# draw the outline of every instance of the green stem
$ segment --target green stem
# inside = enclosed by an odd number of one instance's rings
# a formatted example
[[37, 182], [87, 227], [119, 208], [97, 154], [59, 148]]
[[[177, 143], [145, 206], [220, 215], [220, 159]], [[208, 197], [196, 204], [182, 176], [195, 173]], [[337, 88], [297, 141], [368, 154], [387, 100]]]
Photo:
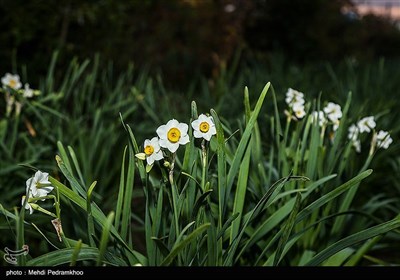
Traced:
[[207, 169], [207, 151], [205, 145], [205, 140], [203, 139], [201, 144], [202, 152], [202, 172], [201, 187], [203, 192], [205, 192], [206, 177]]
[[179, 219], [178, 207], [177, 202], [178, 204], [178, 194], [176, 185], [174, 181], [173, 175], [176, 153], [173, 153], [172, 156], [169, 173], [169, 179], [171, 187], [173, 204], [174, 218], [175, 222], [175, 226], [176, 236], [179, 236], [179, 222], [178, 217]]

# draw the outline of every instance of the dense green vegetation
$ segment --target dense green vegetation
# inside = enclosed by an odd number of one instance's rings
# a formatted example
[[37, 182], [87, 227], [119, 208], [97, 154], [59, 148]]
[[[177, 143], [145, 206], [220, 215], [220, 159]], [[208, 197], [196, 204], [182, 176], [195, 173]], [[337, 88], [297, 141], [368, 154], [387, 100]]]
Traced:
[[[24, 243], [30, 246], [30, 255], [17, 258], [20, 265], [54, 265], [68, 263], [123, 265], [279, 265], [320, 265], [399, 264], [398, 245], [400, 175], [398, 107], [399, 72], [395, 61], [378, 60], [367, 64], [352, 59], [338, 63], [313, 63], [297, 66], [276, 54], [270, 64], [243, 63], [221, 68], [219, 78], [211, 79], [198, 76], [182, 91], [165, 88], [162, 75], [150, 75], [146, 70], [129, 67], [120, 76], [114, 73], [112, 63], [107, 63], [97, 56], [85, 61], [73, 60], [65, 71], [55, 71], [58, 65], [56, 52], [48, 68], [48, 74], [37, 80], [28, 80], [26, 67], [15, 67], [23, 83], [30, 83], [41, 94], [19, 100], [24, 102], [20, 114], [6, 112], [7, 102], [0, 101], [0, 187], [1, 191], [0, 244], [19, 250]], [[134, 156], [144, 150], [143, 141], [157, 135], [156, 129], [173, 118], [189, 125], [190, 144], [180, 146], [176, 154], [164, 150], [164, 158], [170, 163], [156, 162], [149, 172], [145, 162]], [[61, 243], [48, 215], [36, 209], [31, 216], [20, 204], [26, 189], [25, 182], [38, 170], [49, 173], [54, 197], [36, 203], [62, 220]], [[361, 137], [361, 152], [357, 153], [347, 135], [349, 126], [368, 116], [375, 116], [376, 130], [388, 130], [394, 142], [386, 149], [378, 149], [372, 140], [372, 134], [363, 133]], [[315, 110], [322, 110], [329, 102], [339, 103], [343, 112], [339, 128], [335, 133], [331, 123], [321, 127], [310, 117]], [[214, 119], [217, 132], [209, 142], [194, 138], [190, 123], [203, 113], [209, 113]], [[306, 116], [298, 121], [288, 119], [284, 111], [291, 111], [285, 101], [288, 87], [304, 92]]]

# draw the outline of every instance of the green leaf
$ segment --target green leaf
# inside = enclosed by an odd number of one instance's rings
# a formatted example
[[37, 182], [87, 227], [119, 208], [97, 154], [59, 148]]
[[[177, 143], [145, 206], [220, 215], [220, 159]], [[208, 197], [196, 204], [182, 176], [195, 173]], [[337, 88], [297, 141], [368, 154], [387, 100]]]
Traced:
[[165, 266], [170, 264], [179, 253], [194, 239], [198, 236], [210, 226], [210, 222], [202, 225], [197, 228], [183, 240], [178, 244], [175, 245], [168, 256], [165, 258], [161, 264], [161, 266]]
[[333, 255], [342, 250], [356, 244], [360, 242], [371, 238], [388, 232], [397, 228], [400, 227], [400, 218], [396, 216], [396, 218], [390, 221], [372, 227], [358, 232], [344, 238], [336, 242], [320, 252], [315, 256], [308, 262], [307, 261], [306, 266], [315, 266], [319, 265]]
[[274, 260], [274, 266], [277, 266], [283, 256], [282, 254], [284, 247], [286, 244], [292, 231], [293, 225], [294, 227], [296, 217], [299, 211], [302, 198], [300, 193], [297, 193], [295, 203], [290, 215], [289, 216], [283, 228], [283, 231], [277, 247], [276, 254]]
[[[67, 248], [58, 250], [51, 252], [45, 254], [30, 260], [25, 264], [28, 266], [57, 266], [65, 264], [70, 263], [75, 252], [76, 248]], [[97, 248], [87, 247], [82, 247], [79, 252], [79, 255], [77, 256], [75, 261], [92, 260], [97, 260], [99, 252]]]
[[[72, 202], [84, 210], [86, 210], [86, 201], [81, 197], [61, 183], [49, 175], [49, 180], [52, 184], [52, 185], [56, 187], [60, 193], [66, 197]], [[121, 237], [113, 226], [112, 226], [110, 231], [113, 235], [127, 250], [130, 253], [134, 256], [136, 262], [139, 262], [144, 265], [147, 264], [147, 259], [143, 255], [129, 247], [125, 241]], [[97, 205], [93, 201], [92, 206], [92, 213], [95, 220], [97, 222], [101, 225], [102, 229], [106, 224], [107, 218]]]
[[79, 240], [75, 246], [75, 247], [72, 253], [70, 264], [70, 266], [76, 266], [76, 263], [78, 259], [79, 254], [82, 248], [82, 241], [80, 238]]
[[125, 162], [126, 158], [127, 146], [125, 146], [123, 154], [122, 162], [121, 166], [120, 181], [116, 208], [115, 221], [115, 227], [118, 231], [120, 225], [122, 212], [124, 195], [125, 185]]
[[98, 266], [102, 265], [107, 246], [110, 235], [110, 231], [113, 223], [114, 216], [114, 212], [110, 212], [110, 213], [107, 218], [107, 220], [103, 228], [103, 230], [100, 242], [99, 248], [99, 252], [97, 260], [97, 264]]
[[77, 193], [79, 193], [82, 197], [86, 199], [87, 197], [86, 192], [82, 186], [79, 183], [73, 176], [69, 170], [66, 166], [61, 158], [57, 154], [56, 156], [56, 160], [59, 167], [64, 176], [65, 176], [71, 185], [72, 189]]
[[[235, 153], [231, 166], [228, 173], [227, 179], [226, 190], [225, 195], [227, 196], [230, 192], [235, 178], [240, 166], [247, 144], [249, 141], [252, 131], [257, 119], [270, 85], [268, 82], [263, 89], [257, 102], [253, 112], [252, 113], [250, 119], [242, 136], [238, 146]], [[224, 198], [227, 199], [227, 197]]]
[[369, 176], [372, 172], [372, 170], [370, 169], [365, 171], [336, 188], [330, 192], [324, 195], [309, 205], [305, 208], [298, 214], [297, 221], [298, 222], [302, 220], [307, 216], [311, 214], [317, 209], [335, 198], [341, 194], [357, 184], [362, 180]]
[[155, 237], [151, 237], [151, 238], [155, 243], [157, 247], [160, 251], [163, 256], [166, 257], [169, 253], [170, 255], [170, 252], [168, 248], [161, 239]]
[[233, 208], [232, 213], [239, 213], [238, 219], [234, 220], [232, 224], [230, 234], [230, 240], [229, 244], [231, 244], [238, 234], [241, 221], [246, 194], [249, 172], [251, 149], [248, 145], [243, 161], [240, 166], [237, 186]]
[[92, 213], [91, 198], [93, 190], [97, 183], [97, 181], [94, 181], [89, 188], [87, 195], [87, 211], [88, 231], [88, 235], [90, 243], [90, 246], [94, 247], [95, 245], [94, 238], [95, 234], [94, 227], [94, 223]]

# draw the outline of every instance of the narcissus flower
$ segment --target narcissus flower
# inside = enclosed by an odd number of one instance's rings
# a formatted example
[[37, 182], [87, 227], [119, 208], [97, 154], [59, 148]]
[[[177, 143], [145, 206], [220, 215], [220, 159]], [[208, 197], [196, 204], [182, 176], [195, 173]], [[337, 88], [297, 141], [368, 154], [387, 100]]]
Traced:
[[328, 119], [334, 123], [338, 121], [342, 116], [341, 106], [332, 102], [329, 102], [325, 108], [323, 110], [325, 113]]
[[376, 124], [373, 116], [368, 116], [370, 117], [365, 117], [358, 122], [357, 124], [360, 133], [367, 132], [367, 133], [371, 132], [372, 129], [375, 128]]
[[175, 153], [180, 145], [184, 145], [190, 142], [189, 137], [187, 133], [188, 129], [188, 125], [185, 123], [179, 123], [176, 119], [172, 119], [165, 124], [158, 127], [156, 131], [160, 139], [159, 141], [159, 145], [164, 148], [167, 148], [170, 152]]
[[359, 129], [357, 125], [353, 124], [349, 127], [348, 132], [348, 139], [354, 141], [356, 141], [358, 139]]
[[377, 142], [377, 146], [378, 148], [382, 148], [387, 149], [389, 146], [393, 141], [393, 139], [392, 139], [387, 131], [380, 130], [377, 134], [376, 137]]
[[292, 109], [294, 113], [296, 118], [299, 119], [303, 118], [306, 114], [304, 104], [300, 103], [294, 103], [292, 107]]
[[289, 88], [286, 94], [285, 102], [290, 106], [288, 107], [292, 107], [292, 105], [296, 103], [300, 104], [304, 104], [305, 103], [304, 99], [304, 95], [303, 93], [298, 91], [291, 88]]
[[198, 119], [194, 120], [191, 124], [191, 125], [194, 130], [193, 134], [195, 138], [203, 138], [208, 141], [210, 141], [211, 137], [216, 134], [216, 130], [214, 122], [212, 117], [207, 116], [203, 114], [201, 114]]
[[359, 139], [354, 141], [353, 140], [352, 145], [355, 149], [357, 153], [360, 153], [361, 151], [361, 143]]
[[15, 90], [17, 90], [21, 88], [22, 86], [19, 75], [13, 75], [9, 73], [6, 73], [5, 76], [2, 77], [1, 81], [3, 85], [3, 88], [5, 88], [9, 87]]
[[152, 165], [155, 161], [161, 160], [163, 158], [163, 154], [160, 147], [158, 137], [154, 137], [150, 140], [146, 139], [144, 142], [144, 153], [140, 153], [136, 154], [136, 157], [142, 160], [146, 160], [148, 165]]
[[29, 198], [30, 197], [29, 193], [33, 197], [42, 197], [47, 196], [47, 194], [51, 192], [54, 188], [48, 180], [48, 178], [49, 174], [38, 170], [35, 174], [33, 178], [29, 178], [26, 182], [26, 192]]

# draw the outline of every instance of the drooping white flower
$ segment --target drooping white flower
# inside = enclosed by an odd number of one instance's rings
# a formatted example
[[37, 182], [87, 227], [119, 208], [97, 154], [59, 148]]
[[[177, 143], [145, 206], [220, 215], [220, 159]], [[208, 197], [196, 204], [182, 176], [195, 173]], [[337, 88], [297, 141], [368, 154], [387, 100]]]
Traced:
[[293, 104], [297, 103], [302, 104], [306, 103], [305, 102], [303, 93], [298, 91], [291, 88], [289, 88], [286, 94], [285, 102], [292, 108]]
[[332, 102], [329, 102], [325, 108], [323, 108], [323, 110], [325, 113], [328, 119], [334, 123], [338, 121], [342, 116], [341, 106]]
[[211, 116], [206, 116], [205, 114], [201, 114], [198, 118], [191, 123], [192, 128], [194, 129], [193, 134], [195, 138], [203, 138], [209, 142], [212, 136], [212, 135], [216, 135], [216, 129], [215, 125]]
[[42, 197], [47, 196], [47, 194], [51, 192], [54, 188], [48, 180], [48, 178], [49, 174], [39, 170], [35, 173], [34, 177], [29, 178], [26, 182], [26, 192], [28, 195], [28, 197]]
[[188, 125], [185, 123], [179, 123], [176, 119], [172, 119], [165, 124], [158, 127], [156, 131], [159, 137], [159, 145], [164, 148], [167, 148], [170, 152], [175, 153], [180, 145], [185, 145], [190, 141], [187, 133], [188, 129]]
[[361, 152], [361, 143], [359, 139], [352, 141], [352, 144], [358, 154], [359, 153]]
[[382, 148], [387, 149], [389, 146], [393, 141], [393, 139], [392, 139], [387, 131], [380, 130], [377, 134], [376, 137], [377, 142], [377, 146], [378, 148]]
[[148, 165], [152, 165], [154, 162], [155, 161], [161, 160], [163, 158], [163, 154], [160, 147], [158, 137], [154, 137], [150, 140], [146, 139], [144, 142], [144, 152], [146, 160]]
[[[25, 205], [26, 196], [23, 196], [22, 198], [21, 205], [24, 206], [24, 207], [27, 211], [28, 209], [31, 215], [33, 213], [33, 209], [30, 203], [28, 202], [30, 201], [26, 201], [26, 203]], [[29, 196], [28, 195], [28, 200], [29, 200]]]
[[373, 116], [368, 116], [370, 117], [365, 117], [358, 122], [357, 124], [360, 133], [367, 132], [367, 133], [371, 132], [371, 129], [375, 128], [376, 124]]
[[311, 115], [311, 122], [313, 122], [318, 119], [318, 125], [322, 127], [323, 126], [327, 123], [327, 120], [325, 116], [323, 111], [314, 111]]
[[357, 125], [353, 124], [349, 127], [348, 132], [348, 139], [354, 141], [356, 141], [358, 139], [359, 129]]
[[34, 96], [34, 92], [30, 87], [28, 83], [25, 83], [24, 88], [23, 96], [26, 98], [30, 98]]
[[1, 81], [3, 85], [3, 88], [5, 88], [9, 87], [15, 90], [17, 90], [21, 88], [22, 86], [19, 75], [15, 74], [16, 75], [9, 74], [11, 73], [6, 73], [5, 76], [2, 77]]

